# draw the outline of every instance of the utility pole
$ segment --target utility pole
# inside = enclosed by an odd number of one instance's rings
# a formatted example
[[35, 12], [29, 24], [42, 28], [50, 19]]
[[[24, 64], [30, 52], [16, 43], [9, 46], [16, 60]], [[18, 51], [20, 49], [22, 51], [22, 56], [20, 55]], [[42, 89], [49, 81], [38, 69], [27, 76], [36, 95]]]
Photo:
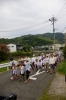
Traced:
[[54, 38], [54, 52], [55, 50], [55, 30], [54, 25], [56, 20], [57, 22], [57, 20], [54, 16], [50, 19], [48, 20], [51, 21], [53, 26], [53, 30]]

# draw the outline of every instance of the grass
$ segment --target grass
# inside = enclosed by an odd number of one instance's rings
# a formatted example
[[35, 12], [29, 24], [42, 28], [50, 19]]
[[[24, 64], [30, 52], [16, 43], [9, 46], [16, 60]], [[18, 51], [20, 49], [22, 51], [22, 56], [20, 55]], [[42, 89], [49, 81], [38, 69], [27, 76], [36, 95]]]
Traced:
[[2, 72], [7, 71], [7, 67], [2, 67], [4, 68], [0, 68], [0, 72]]
[[52, 95], [48, 93], [50, 88], [50, 86], [54, 78], [53, 78], [49, 85], [48, 86], [45, 91], [42, 95], [39, 100], [66, 100], [66, 98], [60, 95], [56, 95], [54, 94]]
[[66, 75], [66, 61], [65, 59], [57, 69], [57, 71], [61, 74]]
[[59, 95], [58, 96], [54, 96], [46, 94], [44, 95], [39, 99], [42, 100], [66, 100], [66, 98], [63, 97]]
[[[49, 85], [48, 86], [45, 91], [42, 95], [39, 100], [66, 100], [66, 97], [61, 96], [63, 95], [57, 95], [55, 94], [51, 95], [53, 94], [49, 94], [50, 86], [54, 78], [53, 78]], [[58, 72], [64, 75], [66, 74], [66, 61], [63, 61], [59, 67], [57, 68], [57, 72]]]

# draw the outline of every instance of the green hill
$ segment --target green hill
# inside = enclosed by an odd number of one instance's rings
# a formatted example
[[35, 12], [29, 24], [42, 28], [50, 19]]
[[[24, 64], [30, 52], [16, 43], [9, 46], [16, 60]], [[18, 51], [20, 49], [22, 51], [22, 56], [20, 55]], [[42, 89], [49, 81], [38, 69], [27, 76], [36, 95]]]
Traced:
[[[46, 33], [44, 34], [40, 34], [34, 35], [28, 34], [30, 35], [26, 35], [19, 37], [11, 39], [3, 39], [5, 38], [0, 39], [0, 43], [1, 43], [10, 44], [8, 43], [22, 44], [24, 46], [25, 45], [38, 46], [46, 45], [51, 44], [55, 43], [54, 42], [54, 34], [52, 33]], [[57, 43], [64, 43], [64, 34], [62, 33], [57, 32], [58, 33], [55, 33], [56, 44]]]

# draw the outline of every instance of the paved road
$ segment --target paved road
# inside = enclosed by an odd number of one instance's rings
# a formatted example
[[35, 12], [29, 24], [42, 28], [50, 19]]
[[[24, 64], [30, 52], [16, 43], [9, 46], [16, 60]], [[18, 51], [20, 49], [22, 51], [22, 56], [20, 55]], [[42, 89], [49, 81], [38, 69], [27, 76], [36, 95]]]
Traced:
[[[24, 81], [19, 82], [19, 80], [11, 81], [10, 79], [11, 75], [11, 71], [9, 71], [7, 72], [1, 73], [0, 76], [0, 95], [8, 96], [10, 93], [14, 93], [17, 94], [17, 100], [37, 100], [39, 98], [41, 98], [39, 97], [43, 94], [41, 93], [44, 93], [45, 90], [52, 78], [53, 78], [54, 74], [54, 72], [51, 76], [50, 73], [46, 73], [46, 72], [40, 74], [36, 76], [33, 76], [38, 79], [36, 80], [28, 80], [30, 81], [26, 84], [24, 84]], [[36, 73], [37, 72], [33, 72], [32, 74]]]

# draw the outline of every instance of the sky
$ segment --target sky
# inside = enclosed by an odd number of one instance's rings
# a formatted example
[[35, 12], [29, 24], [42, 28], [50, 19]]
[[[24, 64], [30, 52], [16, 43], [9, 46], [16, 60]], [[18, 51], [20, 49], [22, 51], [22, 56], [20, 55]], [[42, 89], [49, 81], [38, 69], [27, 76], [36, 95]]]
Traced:
[[51, 20], [53, 16], [55, 17], [56, 21], [54, 22], [55, 24], [54, 23], [55, 32], [61, 32], [65, 33], [66, 31], [65, 26], [66, 28], [66, 0], [0, 0], [0, 38], [12, 38], [19, 37], [25, 35], [31, 34], [33, 35], [37, 34], [41, 34], [49, 32], [51, 32], [49, 33], [53, 32], [53, 26], [51, 21], [49, 21], [50, 18]]

